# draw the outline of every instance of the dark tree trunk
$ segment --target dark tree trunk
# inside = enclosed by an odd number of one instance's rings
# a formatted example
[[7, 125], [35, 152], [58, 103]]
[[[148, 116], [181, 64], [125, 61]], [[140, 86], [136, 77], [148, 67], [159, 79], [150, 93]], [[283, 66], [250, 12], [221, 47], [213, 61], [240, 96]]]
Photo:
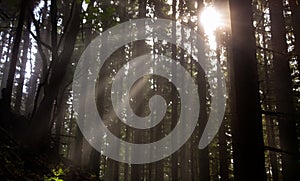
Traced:
[[[205, 75], [205, 73], [202, 68], [200, 71], [198, 69], [197, 82], [199, 89], [198, 87], [198, 92], [200, 100], [200, 109], [199, 122], [198, 120], [199, 126], [198, 128], [199, 132], [199, 138], [205, 136], [207, 137], [209, 135], [204, 135], [203, 132], [205, 128], [205, 126], [207, 122], [208, 117], [207, 112], [207, 98], [208, 94], [207, 83]], [[199, 180], [207, 181], [211, 179], [210, 177], [210, 173], [209, 150], [208, 145], [207, 147], [203, 149], [198, 151], [199, 158], [198, 163], [199, 171], [197, 176]], [[200, 12], [203, 8], [203, 2], [202, 0], [198, 0], [198, 11]], [[200, 30], [198, 30], [199, 33], [203, 35], [203, 32]]]
[[[131, 180], [141, 180], [143, 176], [142, 175], [143, 169], [143, 165], [133, 164], [132, 163], [131, 176]], [[136, 57], [140, 55], [143, 55], [144, 52], [145, 54], [146, 46], [145, 42], [141, 41], [140, 41], [133, 44], [133, 56]], [[138, 0], [139, 6], [139, 10], [138, 17], [141, 18], [145, 18], [146, 16], [146, 3], [148, 3], [144, 0]], [[145, 139], [140, 132], [141, 131], [134, 131], [133, 134], [133, 139], [137, 144], [137, 142], [143, 140], [141, 139]], [[143, 111], [143, 106], [141, 106], [140, 109], [136, 110], [139, 112]], [[159, 164], [160, 162], [161, 161], [157, 162]], [[161, 169], [163, 168], [158, 168]]]
[[98, 151], [93, 148], [92, 148], [90, 153], [89, 160], [89, 168], [93, 174], [94, 173], [96, 176], [96, 178], [99, 178], [100, 160], [100, 155]]
[[10, 63], [9, 58], [11, 55], [10, 51], [12, 47], [12, 43], [13, 35], [14, 34], [11, 30], [10, 33], [7, 45], [7, 49], [5, 57], [4, 67], [2, 68], [4, 68], [2, 73], [3, 73], [1, 84], [1, 90], [6, 87], [7, 80], [9, 71], [9, 67]]
[[[220, 171], [220, 176], [222, 181], [226, 181], [229, 180], [229, 176], [228, 169], [229, 171], [228, 154], [228, 148], [227, 144], [229, 140], [227, 140], [227, 134], [226, 136], [227, 127], [229, 123], [227, 121], [226, 114], [223, 119], [223, 122], [219, 130], [218, 139], [219, 137], [219, 153]], [[218, 97], [220, 97], [224, 95], [224, 92], [222, 92], [222, 88], [223, 86], [221, 80], [218, 80], [217, 85], [217, 91]], [[220, 51], [221, 51], [219, 46], [216, 51], [217, 57], [218, 62], [221, 64], [221, 60], [220, 59], [221, 55]], [[220, 68], [217, 69], [219, 75], [221, 72]], [[223, 105], [218, 105], [221, 106]]]
[[[272, 177], [274, 181], [278, 181], [279, 179], [279, 167], [277, 159], [276, 152], [270, 151], [270, 161], [272, 169]], [[266, 121], [268, 121], [270, 125], [267, 131], [269, 132], [267, 134], [269, 145], [272, 147], [276, 148], [275, 136], [274, 132], [275, 126], [272, 119], [266, 119]]]
[[[23, 88], [25, 78], [27, 58], [30, 41], [29, 36], [29, 30], [25, 30], [24, 33], [24, 39], [22, 55], [20, 69], [20, 77], [18, 81], [18, 85], [16, 91], [16, 96], [14, 110], [16, 112], [20, 112], [21, 106], [22, 104]], [[28, 22], [28, 27], [30, 27], [30, 22]]]
[[229, 180], [229, 176], [228, 169], [229, 171], [228, 156], [227, 146], [226, 131], [226, 124], [227, 124], [224, 119], [224, 121], [221, 127], [220, 126], [219, 135], [219, 148], [220, 170], [220, 174], [221, 180], [225, 181]]
[[50, 129], [50, 121], [53, 103], [62, 87], [66, 73], [67, 68], [71, 60], [74, 50], [77, 35], [79, 31], [80, 27], [81, 2], [74, 2], [74, 11], [71, 18], [70, 23], [70, 28], [69, 26], [65, 33], [66, 34], [63, 49], [57, 61], [53, 62], [51, 74], [50, 78], [45, 87], [44, 95], [39, 106], [38, 110], [34, 113], [29, 130], [27, 131], [27, 135], [23, 143], [30, 147], [35, 149], [39, 149], [49, 144], [47, 142], [48, 138]]
[[295, 109], [293, 103], [291, 73], [289, 65], [288, 57], [283, 54], [287, 54], [287, 46], [285, 37], [286, 35], [285, 29], [285, 25], [283, 13], [283, 6], [282, 1], [278, 0], [274, 0], [269, 2], [270, 6], [272, 43], [272, 48], [274, 51], [273, 58], [274, 56], [274, 82], [276, 86], [275, 90], [276, 102], [276, 107], [278, 112], [285, 116], [278, 116], [279, 125], [280, 145], [281, 149], [289, 153], [282, 153], [282, 172], [284, 180], [293, 180], [297, 178], [300, 178], [299, 171], [300, 168], [298, 158], [296, 155], [298, 152], [298, 143], [296, 131], [295, 114]]
[[5, 98], [5, 108], [6, 110], [10, 110], [12, 95], [14, 80], [15, 75], [16, 71], [17, 61], [18, 63], [19, 48], [20, 46], [24, 23], [27, 17], [27, 7], [30, 2], [28, 1], [30, 0], [25, 0], [21, 2], [20, 12], [19, 16], [18, 21], [14, 43], [12, 49], [11, 59], [8, 76], [6, 85]]
[[231, 23], [232, 33], [232, 60], [230, 60], [232, 90], [231, 94], [232, 102], [231, 109], [233, 113], [232, 127], [234, 168], [234, 176], [235, 180], [266, 180], [266, 176], [264, 162], [264, 147], [262, 131], [262, 125], [261, 112], [259, 98], [259, 90], [257, 70], [257, 64], [255, 56], [256, 51], [255, 44], [254, 29], [252, 25], [252, 0], [246, 0], [242, 1], [238, 0], [230, 0]]
[[[99, 171], [100, 157], [100, 153], [92, 147], [91, 148], [90, 155], [89, 157], [88, 168], [95, 174], [98, 179], [99, 177]], [[90, 43], [92, 40], [92, 22], [88, 20], [87, 25], [88, 26], [85, 31], [86, 36], [85, 41], [85, 47], [87, 47]], [[88, 7], [87, 11], [90, 12], [92, 12], [92, 10], [91, 10], [95, 1], [96, 0], [91, 0]], [[83, 139], [81, 132], [78, 136], [80, 138], [78, 139]], [[82, 96], [86, 96], [88, 95], [84, 95]], [[79, 104], [82, 105], [84, 104]], [[84, 92], [86, 92], [85, 90]]]
[[[82, 158], [83, 139], [84, 139], [82, 134], [78, 126], [76, 126], [76, 139], [75, 146], [74, 155], [73, 159], [76, 165], [81, 166]], [[88, 77], [86, 77], [85, 80], [83, 78], [82, 84], [82, 88], [81, 92], [84, 93], [80, 96], [82, 97], [81, 100], [83, 100], [80, 104], [78, 115], [78, 119], [81, 120], [83, 120], [84, 119], [86, 110], [85, 109], [86, 102], [85, 102], [87, 94], [86, 96], [86, 94], [87, 92], [83, 90], [86, 89], [87, 85]], [[85, 33], [85, 47], [87, 47], [91, 41], [92, 25], [90, 21], [88, 21], [86, 25], [87, 25]], [[89, 12], [89, 7], [87, 11]], [[90, 8], [90, 5], [89, 6]]]
[[[172, 124], [171, 126], [172, 128], [176, 126], [178, 119], [178, 110], [177, 112], [178, 106], [178, 100], [176, 92], [177, 91], [175, 87], [172, 87], [172, 114], [171, 118]], [[178, 156], [179, 156], [178, 152], [176, 152], [172, 154], [172, 170], [171, 172], [172, 180], [174, 180], [178, 179]], [[172, 20], [175, 21], [176, 21], [176, 0], [172, 0]], [[172, 45], [172, 51], [171, 49], [172, 54], [172, 56], [171, 54], [173, 60], [176, 60], [177, 51], [177, 47], [174, 45]], [[173, 23], [172, 26], [172, 38], [176, 39], [176, 23]], [[175, 69], [173, 70], [172, 71], [172, 79], [177, 79], [176, 72], [177, 70]]]
[[[205, 126], [207, 122], [207, 107], [206, 103], [207, 91], [207, 85], [205, 76], [205, 72], [201, 70], [201, 71], [198, 72], [198, 78], [197, 76], [199, 89], [198, 92], [200, 100], [200, 110], [199, 121], [198, 121], [200, 125], [199, 128], [200, 135], [201, 137], [206, 136], [206, 137], [209, 135], [204, 135], [203, 132], [205, 128]], [[209, 152], [208, 145], [207, 147], [201, 150], [199, 150], [199, 180], [208, 181], [210, 180], [209, 159]]]
[[57, 100], [57, 110], [56, 108], [54, 123], [55, 121], [55, 131], [54, 148], [54, 154], [58, 155], [60, 154], [61, 136], [61, 131], [63, 124], [65, 120], [65, 115], [67, 107], [67, 103], [69, 92], [70, 91], [66, 90], [61, 94], [63, 94], [62, 97]]
[[3, 55], [3, 51], [4, 47], [7, 42], [6, 43], [7, 39], [6, 37], [7, 35], [7, 30], [6, 30], [2, 32], [1, 35], [1, 39], [0, 54], [0, 60], [2, 60]]
[[25, 111], [26, 115], [30, 116], [33, 110], [34, 105], [34, 100], [36, 93], [37, 89], [38, 79], [40, 74], [41, 66], [41, 58], [39, 54], [36, 54], [36, 58], [35, 62], [32, 62], [33, 66], [34, 64], [33, 72], [31, 72], [31, 75], [28, 84], [28, 94], [25, 105], [26, 110]]
[[300, 22], [300, 5], [298, 0], [298, 2], [295, 0], [289, 0], [290, 5], [292, 13], [292, 26], [294, 31], [295, 39], [295, 48], [294, 52], [296, 53], [298, 66], [298, 70], [300, 71]]
[[75, 136], [76, 134], [75, 148], [73, 156], [74, 163], [79, 166], [81, 166], [82, 159], [82, 155], [83, 141], [83, 137], [82, 133], [77, 125], [76, 129], [76, 133]]
[[52, 56], [52, 60], [55, 64], [55, 60], [56, 62], [58, 57], [57, 46], [57, 0], [51, 0], [50, 10], [51, 24], [52, 27], [51, 32], [51, 38]]

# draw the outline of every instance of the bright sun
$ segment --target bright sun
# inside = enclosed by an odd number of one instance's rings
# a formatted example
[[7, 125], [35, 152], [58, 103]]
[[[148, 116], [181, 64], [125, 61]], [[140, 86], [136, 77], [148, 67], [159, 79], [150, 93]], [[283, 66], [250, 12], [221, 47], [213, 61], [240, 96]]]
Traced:
[[216, 41], [215, 34], [216, 29], [222, 25], [221, 16], [213, 6], [206, 6], [200, 16], [200, 22], [202, 23], [204, 30], [205, 33], [208, 37], [208, 41], [211, 48], [211, 49], [215, 50], [217, 45]]
[[216, 30], [222, 24], [221, 20], [221, 16], [220, 15], [217, 11], [213, 6], [206, 6], [201, 14], [201, 16], [200, 20], [204, 27], [206, 33], [212, 32]]

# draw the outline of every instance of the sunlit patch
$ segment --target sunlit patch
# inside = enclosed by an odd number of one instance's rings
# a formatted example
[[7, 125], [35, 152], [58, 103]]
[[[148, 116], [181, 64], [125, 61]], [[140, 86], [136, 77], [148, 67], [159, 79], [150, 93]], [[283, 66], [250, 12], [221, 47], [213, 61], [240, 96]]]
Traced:
[[221, 19], [221, 15], [219, 13], [213, 6], [206, 6], [201, 14], [201, 16], [200, 20], [204, 27], [205, 33], [209, 33], [213, 32], [219, 27], [222, 25]]
[[210, 5], [205, 7], [200, 16], [200, 21], [203, 26], [205, 34], [207, 35], [209, 44], [211, 49], [215, 50], [217, 45], [215, 34], [215, 32], [222, 24], [221, 16], [219, 13], [213, 6]]

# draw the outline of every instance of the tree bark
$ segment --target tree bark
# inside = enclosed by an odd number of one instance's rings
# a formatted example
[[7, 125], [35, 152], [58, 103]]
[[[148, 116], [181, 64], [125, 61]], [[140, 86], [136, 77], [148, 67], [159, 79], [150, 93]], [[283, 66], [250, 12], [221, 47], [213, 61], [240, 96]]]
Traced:
[[292, 26], [294, 31], [295, 39], [295, 49], [294, 51], [297, 57], [298, 69], [300, 72], [300, 23], [299, 25], [300, 19], [300, 5], [298, 0], [298, 2], [295, 0], [289, 0], [290, 5], [292, 14]]
[[[274, 181], [278, 181], [279, 179], [279, 167], [277, 159], [276, 152], [270, 151], [270, 161], [272, 169], [272, 177]], [[270, 126], [267, 131], [269, 132], [267, 134], [269, 146], [276, 148], [275, 136], [274, 132], [275, 126], [272, 119], [266, 119], [266, 121], [270, 123]]]
[[7, 40], [6, 35], [7, 37], [7, 30], [6, 30], [2, 32], [1, 35], [1, 39], [0, 54], [0, 60], [2, 60], [3, 54], [3, 49], [5, 45]]
[[[198, 92], [200, 100], [200, 110], [199, 121], [198, 121], [200, 125], [199, 128], [200, 135], [201, 137], [206, 136], [206, 137], [209, 135], [204, 135], [203, 132], [208, 119], [207, 114], [207, 106], [206, 102], [207, 92], [207, 84], [205, 76], [205, 72], [201, 70], [201, 71], [198, 72], [197, 79], [199, 88]], [[203, 149], [198, 151], [199, 157], [199, 180], [207, 181], [210, 180], [209, 159], [209, 152], [208, 145], [207, 147]]]
[[[22, 103], [23, 91], [23, 86], [24, 84], [27, 59], [28, 51], [30, 43], [29, 34], [29, 30], [25, 30], [24, 33], [24, 39], [22, 55], [20, 69], [20, 77], [18, 81], [18, 85], [16, 91], [16, 97], [15, 102], [14, 111], [19, 113], [21, 108]], [[28, 27], [30, 27], [30, 23], [28, 20]]]
[[13, 36], [14, 33], [11, 31], [10, 30], [8, 42], [6, 47], [7, 47], [6, 55], [5, 56], [5, 60], [2, 79], [1, 82], [1, 90], [6, 87], [7, 80], [9, 71], [10, 61], [9, 61], [11, 54], [9, 50], [11, 50], [12, 46], [12, 42]]
[[259, 98], [259, 90], [257, 70], [255, 39], [252, 17], [252, 0], [246, 0], [242, 1], [238, 0], [230, 0], [231, 23], [232, 33], [232, 59], [229, 66], [231, 73], [232, 92], [231, 93], [232, 103], [231, 108], [233, 116], [232, 124], [232, 128], [234, 168], [234, 176], [235, 180], [266, 180], [266, 176], [264, 162], [264, 155], [261, 112]]
[[5, 97], [4, 101], [5, 105], [5, 109], [9, 111], [11, 108], [11, 103], [13, 87], [15, 74], [16, 72], [16, 68], [18, 60], [19, 50], [23, 30], [23, 26], [25, 21], [27, 17], [27, 7], [30, 2], [29, 0], [23, 0], [21, 4], [19, 17], [17, 26], [16, 33], [12, 50], [11, 60], [9, 70], [8, 77], [6, 85]]
[[[133, 164], [132, 163], [131, 172], [131, 180], [139, 180], [143, 179], [143, 174], [142, 176], [143, 169], [143, 165]], [[132, 51], [133, 56], [136, 57], [139, 55], [144, 55], [142, 54], [146, 52], [146, 43], [141, 41], [139, 41], [133, 43]], [[139, 5], [138, 8], [138, 17], [141, 18], [145, 18], [146, 16], [146, 8], [147, 2], [144, 0], [138, 0]], [[145, 139], [143, 136], [140, 132], [141, 131], [133, 131], [133, 139], [135, 143], [143, 139]], [[141, 112], [144, 107], [142, 105], [137, 111], [137, 113]], [[160, 161], [156, 163], [158, 164], [162, 161]], [[158, 169], [163, 169], [161, 168], [160, 168]], [[158, 180], [160, 180], [159, 178]]]
[[[220, 174], [221, 180], [225, 181], [229, 180], [229, 171], [228, 173], [229, 167], [228, 151], [228, 147], [227, 144], [229, 140], [227, 138], [226, 132], [228, 128], [228, 122], [227, 115], [224, 115], [223, 122], [219, 130], [218, 136], [219, 142], [219, 156], [220, 170]], [[217, 93], [218, 97], [219, 97], [223, 96], [224, 92], [222, 92], [222, 88], [223, 86], [221, 80], [218, 80], [217, 83]], [[221, 64], [221, 55], [219, 41], [220, 41], [218, 37], [216, 39], [218, 46], [216, 52], [218, 62]], [[221, 74], [221, 68], [218, 68], [217, 70], [218, 74]], [[217, 105], [220, 106], [224, 106], [222, 105]], [[227, 88], [225, 87], [224, 87], [225, 89]]]
[[[178, 106], [178, 100], [175, 87], [172, 87], [172, 109], [171, 122], [172, 120], [171, 126], [172, 128], [176, 126], [178, 119], [178, 110], [177, 112]], [[172, 170], [171, 172], [172, 180], [174, 180], [178, 179], [178, 159], [179, 155], [178, 152], [176, 152], [172, 154]], [[177, 2], [176, 0], [172, 0], [172, 20], [175, 22], [176, 20], [176, 6]], [[172, 45], [171, 55], [173, 60], [176, 60], [177, 49], [176, 45]], [[172, 38], [175, 39], [176, 37], [176, 23], [174, 23], [172, 25]], [[172, 71], [172, 79], [177, 79], [176, 72], [177, 70], [175, 69], [173, 70]]]
[[[203, 132], [208, 119], [207, 106], [207, 100], [208, 92], [207, 81], [205, 75], [205, 73], [202, 68], [198, 71], [197, 78], [198, 92], [200, 100], [200, 113], [198, 122], [199, 126], [199, 138], [205, 136], [207, 137], [209, 135], [203, 135]], [[197, 151], [199, 158], [198, 163], [199, 171], [197, 176], [199, 180], [207, 181], [211, 179], [210, 174], [209, 150], [208, 146], [206, 148]], [[198, 5], [198, 10], [199, 12], [204, 9], [203, 8], [203, 0], [199, 0], [197, 1]], [[204, 31], [198, 30], [198, 34], [199, 33], [203, 36]]]
[[28, 94], [25, 105], [25, 113], [29, 118], [33, 110], [34, 104], [34, 100], [37, 89], [38, 79], [40, 77], [41, 63], [42, 62], [41, 58], [39, 54], [36, 54], [36, 60], [31, 64], [34, 64], [34, 67], [32, 72], [31, 73], [30, 78], [28, 84]]
[[280, 145], [281, 149], [285, 151], [292, 153], [290, 154], [282, 153], [282, 168], [283, 180], [292, 180], [296, 178], [300, 178], [299, 169], [300, 169], [298, 159], [296, 155], [298, 152], [298, 143], [296, 130], [295, 113], [295, 108], [293, 104], [292, 86], [291, 73], [289, 65], [288, 57], [284, 55], [287, 51], [285, 24], [283, 13], [283, 6], [282, 1], [278, 0], [274, 0], [269, 2], [270, 8], [271, 28], [272, 40], [272, 48], [274, 51], [273, 57], [274, 75], [274, 82], [276, 86], [275, 91], [277, 111], [285, 116], [278, 116], [279, 125]]
[[220, 128], [219, 133], [219, 148], [220, 170], [220, 174], [221, 180], [225, 181], [229, 180], [229, 176], [228, 169], [229, 171], [228, 156], [227, 146], [226, 131], [226, 124], [225, 119], [224, 121]]
[[57, 44], [57, 0], [51, 0], [50, 10], [51, 24], [52, 29], [51, 32], [51, 38], [52, 56], [52, 60], [53, 62], [57, 61], [58, 55], [57, 49], [58, 51]]
[[65, 33], [66, 33], [64, 45], [62, 52], [59, 57], [57, 61], [53, 62], [53, 66], [51, 71], [51, 75], [49, 79], [48, 84], [45, 88], [44, 95], [39, 106], [38, 110], [34, 114], [28, 131], [27, 132], [27, 136], [25, 137], [24, 144], [34, 149], [39, 149], [47, 145], [48, 138], [50, 129], [50, 121], [53, 103], [55, 99], [58, 95], [60, 89], [61, 89], [64, 82], [64, 78], [66, 75], [67, 68], [71, 60], [74, 50], [77, 35], [79, 31], [80, 26], [81, 2], [80, 3], [76, 1], [74, 4], [74, 10], [70, 24], [68, 28]]
[[58, 99], [57, 102], [57, 108], [55, 112], [55, 116], [54, 120], [55, 124], [55, 130], [54, 148], [54, 154], [58, 155], [60, 154], [61, 136], [61, 129], [65, 120], [66, 111], [67, 107], [67, 103], [69, 92], [70, 91], [66, 90], [61, 94], [63, 94], [59, 101]]

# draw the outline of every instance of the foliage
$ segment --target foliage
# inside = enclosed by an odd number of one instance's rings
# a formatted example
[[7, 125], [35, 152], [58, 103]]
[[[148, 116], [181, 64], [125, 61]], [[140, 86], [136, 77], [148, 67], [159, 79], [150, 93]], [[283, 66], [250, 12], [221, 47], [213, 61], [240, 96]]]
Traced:
[[44, 176], [44, 180], [47, 181], [63, 181], [62, 177], [68, 173], [69, 171], [69, 169], [68, 168], [64, 168], [64, 165], [62, 164], [57, 165], [55, 168], [54, 167], [51, 171], [53, 172], [49, 175], [51, 176]]

